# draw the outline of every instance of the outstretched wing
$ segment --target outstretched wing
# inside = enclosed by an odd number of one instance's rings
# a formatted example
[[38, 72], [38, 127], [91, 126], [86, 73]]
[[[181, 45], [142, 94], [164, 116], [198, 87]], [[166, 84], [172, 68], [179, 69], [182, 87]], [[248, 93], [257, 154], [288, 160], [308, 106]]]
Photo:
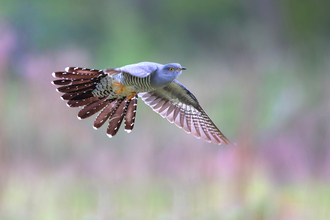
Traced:
[[226, 143], [224, 144], [229, 144], [230, 142], [222, 133], [216, 126], [203, 109], [194, 95], [185, 87], [180, 83], [175, 80], [168, 85], [164, 87], [151, 92], [141, 93], [139, 95], [144, 101], [148, 105], [153, 108], [154, 111], [158, 113], [163, 117], [168, 119], [171, 123], [175, 123], [179, 127], [184, 129], [187, 133], [191, 133], [198, 138], [202, 137], [204, 139], [209, 142], [213, 142], [217, 144]]
[[114, 69], [117, 71], [122, 71], [130, 74], [134, 76], [142, 78], [147, 76], [149, 75], [156, 70], [157, 70], [159, 64], [152, 62], [141, 62], [139, 63], [127, 65], [119, 68]]

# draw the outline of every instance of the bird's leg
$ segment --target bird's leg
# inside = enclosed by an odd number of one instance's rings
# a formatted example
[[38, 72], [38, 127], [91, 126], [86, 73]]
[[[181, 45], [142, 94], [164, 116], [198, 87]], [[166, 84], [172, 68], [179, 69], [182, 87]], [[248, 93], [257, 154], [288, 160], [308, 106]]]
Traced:
[[122, 93], [123, 89], [124, 85], [123, 85], [119, 83], [113, 83], [113, 85], [118, 86], [120, 86], [120, 89], [119, 89], [117, 94], [120, 94], [121, 91]]
[[127, 101], [134, 97], [135, 95], [135, 93], [133, 92], [127, 97]]

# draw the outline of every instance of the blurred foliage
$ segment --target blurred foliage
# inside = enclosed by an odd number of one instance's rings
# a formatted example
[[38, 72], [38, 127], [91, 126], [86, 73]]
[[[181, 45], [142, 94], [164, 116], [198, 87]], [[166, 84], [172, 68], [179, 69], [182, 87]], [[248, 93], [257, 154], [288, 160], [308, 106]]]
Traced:
[[[291, 219], [329, 219], [330, 195], [329, 179], [330, 153], [330, 64], [330, 26], [329, 1], [291, 0], [254, 0], [248, 1], [212, 0], [202, 1], [174, 0], [162, 1], [146, 0], [80, 1], [0, 0], [0, 219]], [[96, 132], [91, 127], [93, 119], [76, 120], [77, 109], [68, 109], [50, 84], [52, 72], [68, 66], [78, 66], [102, 69], [148, 60], [161, 63], [178, 62], [189, 69], [178, 79], [196, 95], [203, 107], [227, 137], [238, 146], [214, 146], [186, 134], [160, 117], [140, 101], [135, 129], [128, 135], [122, 129], [113, 140], [106, 137], [104, 127]]]
[[52, 49], [73, 44], [87, 48], [95, 57], [95, 62], [105, 65], [109, 65], [109, 61], [121, 65], [143, 59], [147, 60], [163, 54], [170, 54], [175, 57], [197, 57], [201, 48], [212, 53], [217, 53], [222, 50], [229, 52], [235, 49], [244, 50], [248, 43], [246, 34], [252, 30], [255, 26], [259, 26], [258, 35], [263, 35], [268, 31], [284, 43], [284, 47], [291, 45], [301, 48], [307, 46], [308, 51], [318, 45], [317, 50], [322, 49], [321, 44], [330, 37], [329, 27], [330, 17], [327, 11], [330, 3], [321, 0], [317, 1], [306, 0], [302, 1], [292, 0], [277, 2], [271, 0], [263, 1], [254, 0], [249, 3], [243, 1], [215, 0], [210, 0], [206, 2], [182, 0], [174, 1], [129, 0], [119, 1], [100, 1], [96, 4], [91, 1], [34, 1], [17, 1], [1, 1], [1, 11], [2, 17], [9, 21], [18, 33], [21, 52], [30, 51]]

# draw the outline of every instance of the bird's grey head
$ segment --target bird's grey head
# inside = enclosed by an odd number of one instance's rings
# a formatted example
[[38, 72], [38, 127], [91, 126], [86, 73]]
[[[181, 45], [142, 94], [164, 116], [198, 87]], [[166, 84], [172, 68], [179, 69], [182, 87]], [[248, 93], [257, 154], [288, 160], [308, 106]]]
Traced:
[[155, 71], [151, 77], [151, 85], [155, 87], [161, 87], [166, 85], [170, 83], [179, 76], [182, 72], [182, 70], [186, 70], [186, 68], [181, 66], [179, 63], [168, 63], [170, 64], [160, 65], [159, 65], [158, 69]]

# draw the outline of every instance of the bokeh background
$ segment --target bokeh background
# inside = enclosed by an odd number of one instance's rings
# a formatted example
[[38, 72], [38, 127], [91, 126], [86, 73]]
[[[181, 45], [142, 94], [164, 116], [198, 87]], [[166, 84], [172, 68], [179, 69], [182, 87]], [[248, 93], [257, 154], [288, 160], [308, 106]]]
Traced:
[[[209, 0], [205, 1], [175, 0], [160, 1], [148, 0], [104, 0], [100, 1], [76, 0], [28, 0], [0, 1], [0, 219], [8, 220], [81, 219], [149, 219], [170, 220], [189, 219], [193, 220], [234, 219], [330, 219], [330, 1], [316, 0]], [[161, 63], [178, 62], [188, 69], [178, 79], [196, 95], [204, 108], [220, 129], [236, 146], [217, 146], [197, 139], [162, 118], [140, 100], [135, 128], [129, 135], [122, 128], [115, 138], [109, 139], [105, 134], [105, 128], [96, 131], [92, 128], [93, 118], [77, 121], [77, 109], [67, 107], [51, 83], [53, 71], [59, 71], [70, 65], [100, 69], [120, 66], [141, 61], [152, 61]]]

